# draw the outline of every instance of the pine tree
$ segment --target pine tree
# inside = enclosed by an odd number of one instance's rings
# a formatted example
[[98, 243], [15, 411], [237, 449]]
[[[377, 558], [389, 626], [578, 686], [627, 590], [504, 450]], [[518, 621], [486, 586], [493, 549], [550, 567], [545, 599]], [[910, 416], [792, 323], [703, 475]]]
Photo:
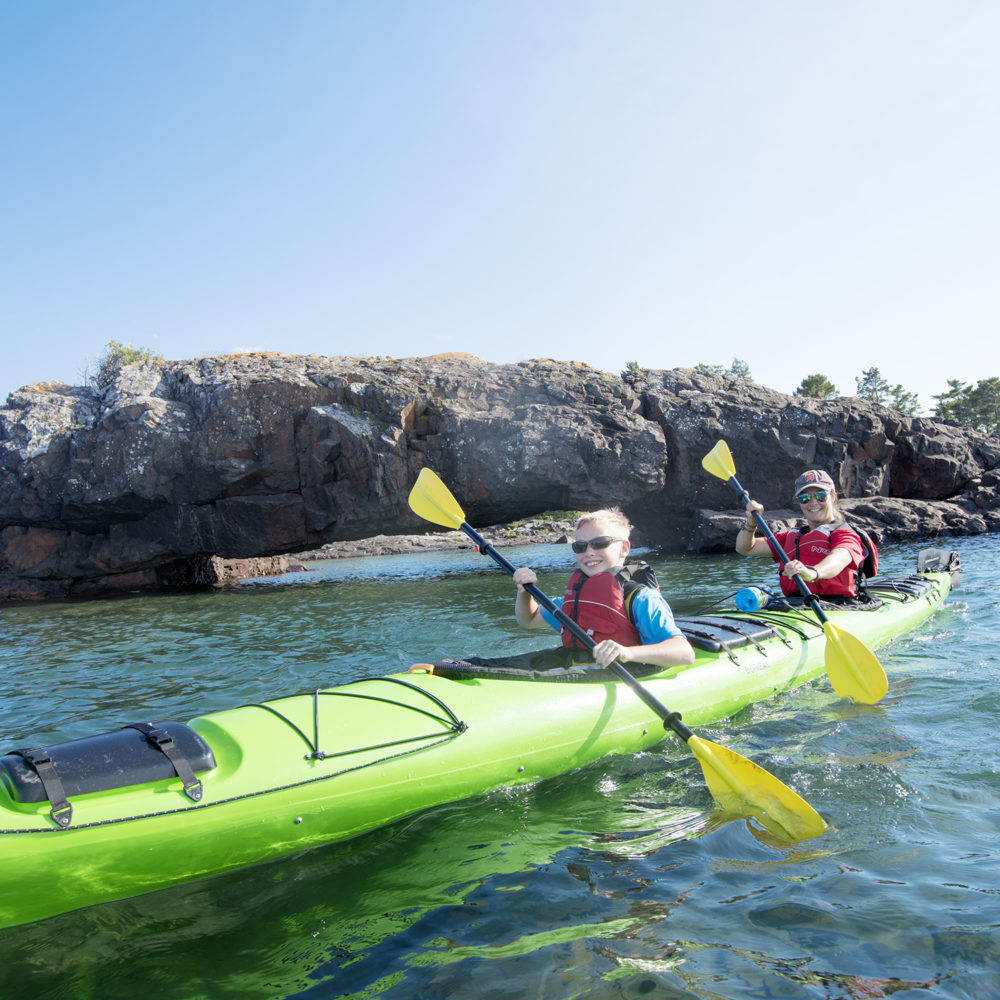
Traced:
[[978, 381], [974, 388], [958, 380], [948, 380], [948, 391], [934, 397], [937, 403], [934, 413], [935, 418], [953, 420], [986, 433], [1000, 434], [1000, 377], [991, 377]]
[[728, 370], [724, 366], [717, 364], [699, 363], [695, 365], [695, 370], [706, 374], [723, 375], [740, 378], [753, 381], [749, 366], [747, 362], [738, 358], [734, 358], [732, 364]]
[[743, 378], [752, 381], [752, 377], [748, 363], [741, 359], [735, 357], [729, 370], [729, 374], [735, 377]]
[[857, 390], [856, 394], [859, 398], [883, 405], [888, 405], [892, 391], [892, 386], [882, 377], [878, 367], [873, 367], [862, 372], [861, 376], [855, 378]]
[[895, 385], [890, 391], [891, 400], [890, 405], [895, 409], [907, 415], [914, 415], [918, 413], [920, 408], [919, 397], [915, 394], [904, 389], [902, 385]]
[[824, 375], [816, 373], [806, 376], [794, 392], [795, 396], [824, 399], [837, 397], [839, 393], [835, 385]]

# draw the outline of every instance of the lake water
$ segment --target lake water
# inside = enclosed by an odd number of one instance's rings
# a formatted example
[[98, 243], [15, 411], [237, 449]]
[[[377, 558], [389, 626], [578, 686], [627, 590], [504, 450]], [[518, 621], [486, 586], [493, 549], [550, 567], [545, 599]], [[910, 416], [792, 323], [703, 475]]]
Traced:
[[[743, 821], [724, 822], [714, 813], [697, 764], [673, 737], [652, 752], [613, 758], [555, 780], [437, 809], [352, 841], [196, 883], [0, 931], [0, 996], [14, 998], [229, 998], [547, 998], [802, 998], [1000, 998], [1000, 784], [995, 747], [1000, 704], [998, 537], [934, 542], [961, 552], [965, 582], [933, 619], [878, 653], [890, 679], [890, 694], [878, 707], [845, 704], [824, 680], [761, 704], [700, 734], [747, 755], [803, 794], [831, 824], [824, 836], [792, 847], [765, 843]], [[311, 572], [215, 592], [11, 608], [0, 610], [0, 750], [77, 738], [142, 718], [182, 718], [454, 655], [490, 655], [545, 646], [551, 639], [519, 630], [512, 618], [513, 584], [491, 561], [470, 551], [320, 563]], [[688, 556], [651, 559], [677, 613], [692, 613], [746, 585], [770, 581], [762, 560]], [[504, 550], [513, 563], [534, 565], [547, 592], [560, 592], [572, 558], [563, 546]], [[922, 544], [888, 546], [881, 557], [884, 575], [910, 572]]]

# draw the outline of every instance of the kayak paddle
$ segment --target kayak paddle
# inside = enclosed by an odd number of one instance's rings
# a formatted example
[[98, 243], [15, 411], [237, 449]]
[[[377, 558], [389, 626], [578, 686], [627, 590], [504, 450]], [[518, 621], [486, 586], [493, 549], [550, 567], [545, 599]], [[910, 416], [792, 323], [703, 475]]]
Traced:
[[[796, 574], [793, 579], [823, 626], [827, 642], [825, 650], [825, 665], [833, 687], [839, 696], [868, 704], [876, 704], [888, 691], [888, 682], [884, 669], [872, 651], [853, 635], [833, 625], [821, 609], [819, 598], [811, 592], [801, 576]], [[702, 462], [703, 467], [711, 474], [730, 483], [746, 505], [750, 499], [749, 494], [737, 480], [735, 467], [729, 447], [724, 440], [720, 440]], [[784, 566], [790, 561], [761, 514], [755, 511], [753, 516], [775, 554]]]
[[[745, 816], [753, 816], [772, 833], [790, 840], [800, 840], [819, 835], [827, 828], [824, 820], [805, 800], [764, 769], [729, 749], [696, 736], [682, 723], [679, 713], [668, 711], [652, 693], [618, 662], [614, 661], [608, 666], [654, 712], [663, 720], [664, 728], [672, 729], [686, 744], [701, 765], [709, 791], [724, 811]], [[516, 568], [466, 522], [464, 513], [452, 494], [433, 471], [426, 467], [421, 470], [409, 496], [409, 507], [426, 521], [464, 532], [481, 553], [488, 555], [511, 576]], [[592, 650], [596, 644], [592, 637], [534, 585], [523, 588], [579, 640]]]

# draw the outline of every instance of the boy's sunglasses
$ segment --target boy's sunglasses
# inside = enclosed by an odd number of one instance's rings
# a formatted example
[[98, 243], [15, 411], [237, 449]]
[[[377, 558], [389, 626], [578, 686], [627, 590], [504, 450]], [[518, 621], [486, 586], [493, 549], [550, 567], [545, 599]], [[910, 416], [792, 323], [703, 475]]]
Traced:
[[586, 541], [580, 540], [575, 540], [571, 543], [571, 547], [574, 553], [581, 554], [585, 552], [588, 546], [596, 550], [602, 550], [614, 543], [624, 541], [624, 539], [616, 538], [609, 536], [600, 536]]
[[811, 497], [809, 493], [805, 492], [799, 494], [794, 498], [801, 504], [806, 504], [813, 498], [818, 501], [821, 502], [825, 501], [829, 493], [827, 490], [815, 490]]

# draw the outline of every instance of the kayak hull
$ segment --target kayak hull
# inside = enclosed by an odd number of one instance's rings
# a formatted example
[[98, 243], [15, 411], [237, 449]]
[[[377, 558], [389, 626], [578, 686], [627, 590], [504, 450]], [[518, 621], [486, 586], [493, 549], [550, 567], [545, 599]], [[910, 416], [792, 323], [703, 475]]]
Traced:
[[[632, 753], [663, 741], [664, 726], [628, 687], [615, 679], [575, 683], [484, 677], [457, 679], [419, 672], [363, 680], [339, 687], [198, 717], [185, 724], [211, 748], [214, 766], [197, 774], [201, 797], [192, 800], [178, 776], [66, 796], [73, 810], [69, 825], [59, 826], [50, 800], [23, 802], [2, 769], [0, 773], [0, 927], [29, 922], [85, 906], [134, 896], [350, 838], [436, 805], [560, 775], [614, 753]], [[726, 612], [726, 621], [766, 621], [774, 635], [727, 650], [696, 649], [696, 663], [644, 677], [642, 683], [691, 728], [709, 724], [824, 674], [825, 633], [813, 615], [800, 610], [796, 614]], [[920, 583], [875, 611], [829, 610], [830, 620], [873, 649], [918, 625], [939, 607], [949, 593], [949, 573], [935, 571], [906, 579]]]

